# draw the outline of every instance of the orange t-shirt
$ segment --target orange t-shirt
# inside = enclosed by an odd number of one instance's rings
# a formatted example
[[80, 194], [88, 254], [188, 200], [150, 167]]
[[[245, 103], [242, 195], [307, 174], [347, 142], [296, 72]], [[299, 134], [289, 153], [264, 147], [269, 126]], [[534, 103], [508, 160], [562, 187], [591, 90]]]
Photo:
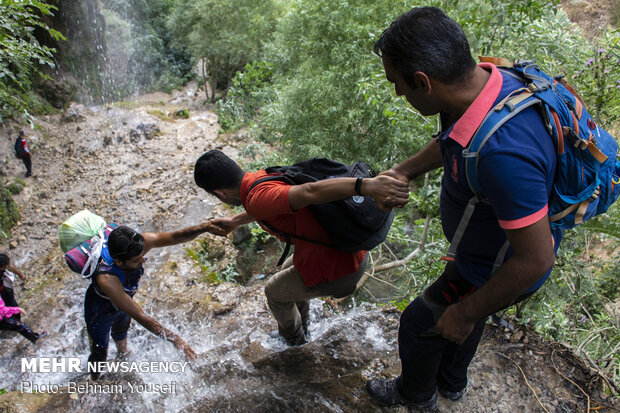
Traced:
[[[288, 193], [291, 186], [283, 181], [267, 181], [258, 185], [249, 192], [250, 184], [263, 177], [269, 175], [263, 170], [253, 173], [247, 172], [242, 181], [240, 191], [242, 203], [247, 213], [258, 221], [262, 228], [283, 241], [287, 241], [282, 237], [278, 236], [262, 225], [261, 221], [265, 221], [280, 231], [329, 244], [330, 238], [326, 231], [320, 225], [308, 208], [303, 208], [297, 211], [291, 209], [288, 199]], [[345, 252], [321, 245], [290, 237], [291, 244], [295, 245], [293, 263], [302, 276], [305, 285], [309, 286], [341, 278], [358, 270], [360, 264], [365, 257], [366, 251], [359, 251], [355, 253]]]

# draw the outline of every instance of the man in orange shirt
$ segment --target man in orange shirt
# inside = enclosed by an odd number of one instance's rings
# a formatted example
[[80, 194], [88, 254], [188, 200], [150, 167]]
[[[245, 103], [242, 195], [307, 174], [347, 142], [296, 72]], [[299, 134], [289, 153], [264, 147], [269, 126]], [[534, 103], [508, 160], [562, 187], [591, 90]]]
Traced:
[[[268, 232], [283, 240], [268, 227], [276, 228], [282, 232], [330, 245], [330, 238], [307, 207], [313, 205], [344, 199], [360, 194], [372, 196], [380, 207], [386, 204], [404, 204], [408, 199], [408, 185], [387, 175], [364, 179], [356, 186], [357, 177], [335, 178], [293, 186], [281, 181], [264, 181], [251, 188], [253, 183], [269, 174], [263, 170], [253, 173], [243, 171], [237, 163], [220, 151], [212, 150], [202, 155], [196, 162], [194, 176], [197, 185], [226, 204], [244, 207], [245, 212], [232, 217], [216, 219], [211, 222], [221, 229], [220, 235], [226, 235], [241, 225], [256, 221]], [[323, 296], [343, 297], [352, 294], [365, 269], [367, 261], [366, 251], [350, 253], [294, 237], [290, 242], [296, 247], [293, 256], [286, 260], [280, 271], [270, 278], [265, 287], [265, 292], [269, 307], [278, 324], [278, 332], [290, 346], [306, 343], [309, 314], [309, 299]]]

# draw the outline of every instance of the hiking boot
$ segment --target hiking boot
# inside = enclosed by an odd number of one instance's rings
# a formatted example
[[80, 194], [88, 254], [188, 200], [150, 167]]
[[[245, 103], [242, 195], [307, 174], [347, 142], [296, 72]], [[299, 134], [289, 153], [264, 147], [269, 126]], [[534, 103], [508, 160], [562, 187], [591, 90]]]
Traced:
[[456, 401], [460, 399], [466, 394], [468, 390], [468, 386], [466, 386], [466, 387], [459, 391], [455, 392], [448, 391], [443, 389], [439, 387], [438, 392], [444, 397], [453, 401]]
[[367, 382], [366, 388], [372, 399], [379, 405], [384, 406], [405, 405], [410, 411], [436, 411], [437, 407], [436, 405], [437, 393], [434, 393], [432, 397], [428, 400], [420, 402], [414, 402], [402, 395], [397, 387], [396, 380], [398, 379], [372, 379]]
[[278, 330], [274, 330], [269, 333], [270, 338], [277, 338], [285, 341], [287, 345], [292, 346], [296, 346], [301, 345], [307, 343], [306, 339], [305, 334], [302, 333], [301, 335], [291, 338], [287, 339], [280, 335], [279, 331]]
[[29, 177], [33, 175], [32, 174], [31, 172], [26, 172], [25, 175], [25, 177]]

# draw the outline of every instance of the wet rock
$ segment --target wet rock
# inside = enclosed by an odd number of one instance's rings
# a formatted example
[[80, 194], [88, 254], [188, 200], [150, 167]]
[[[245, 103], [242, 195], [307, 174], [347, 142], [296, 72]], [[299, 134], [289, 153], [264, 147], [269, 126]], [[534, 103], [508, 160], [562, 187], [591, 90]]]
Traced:
[[525, 334], [522, 330], [518, 330], [514, 332], [510, 338], [510, 343], [517, 343], [521, 342], [525, 335]]
[[72, 99], [74, 99], [78, 88], [75, 83], [76, 81], [72, 76], [68, 75], [62, 82], [56, 81], [49, 79], [41, 79], [37, 88], [42, 97], [44, 97], [55, 109], [61, 109], [67, 105]]
[[136, 129], [142, 133], [147, 140], [153, 139], [154, 135], [155, 135], [161, 132], [159, 128], [156, 124], [151, 123], [147, 124], [141, 123], [137, 125]]
[[73, 102], [71, 102], [63, 114], [63, 120], [66, 122], [80, 122], [85, 120], [86, 116], [87, 110], [84, 105]]
[[251, 237], [251, 231], [249, 227], [247, 226], [239, 226], [233, 233], [233, 244], [236, 246], [250, 239]]

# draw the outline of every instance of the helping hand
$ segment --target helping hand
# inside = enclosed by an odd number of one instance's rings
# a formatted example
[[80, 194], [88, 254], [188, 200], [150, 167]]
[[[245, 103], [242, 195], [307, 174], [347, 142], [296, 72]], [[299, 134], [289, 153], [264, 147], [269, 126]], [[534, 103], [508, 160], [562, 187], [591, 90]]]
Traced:
[[463, 313], [457, 304], [448, 306], [438, 321], [434, 328], [436, 332], [446, 339], [461, 345], [471, 333], [476, 323], [469, 320]]
[[380, 209], [388, 211], [395, 207], [401, 208], [409, 201], [409, 186], [408, 181], [405, 176], [396, 177], [386, 174], [382, 174], [378, 176], [364, 181], [364, 192], [373, 197]]
[[225, 236], [236, 229], [239, 226], [230, 218], [217, 218], [210, 221], [210, 227], [209, 232], [215, 235], [221, 236]]

